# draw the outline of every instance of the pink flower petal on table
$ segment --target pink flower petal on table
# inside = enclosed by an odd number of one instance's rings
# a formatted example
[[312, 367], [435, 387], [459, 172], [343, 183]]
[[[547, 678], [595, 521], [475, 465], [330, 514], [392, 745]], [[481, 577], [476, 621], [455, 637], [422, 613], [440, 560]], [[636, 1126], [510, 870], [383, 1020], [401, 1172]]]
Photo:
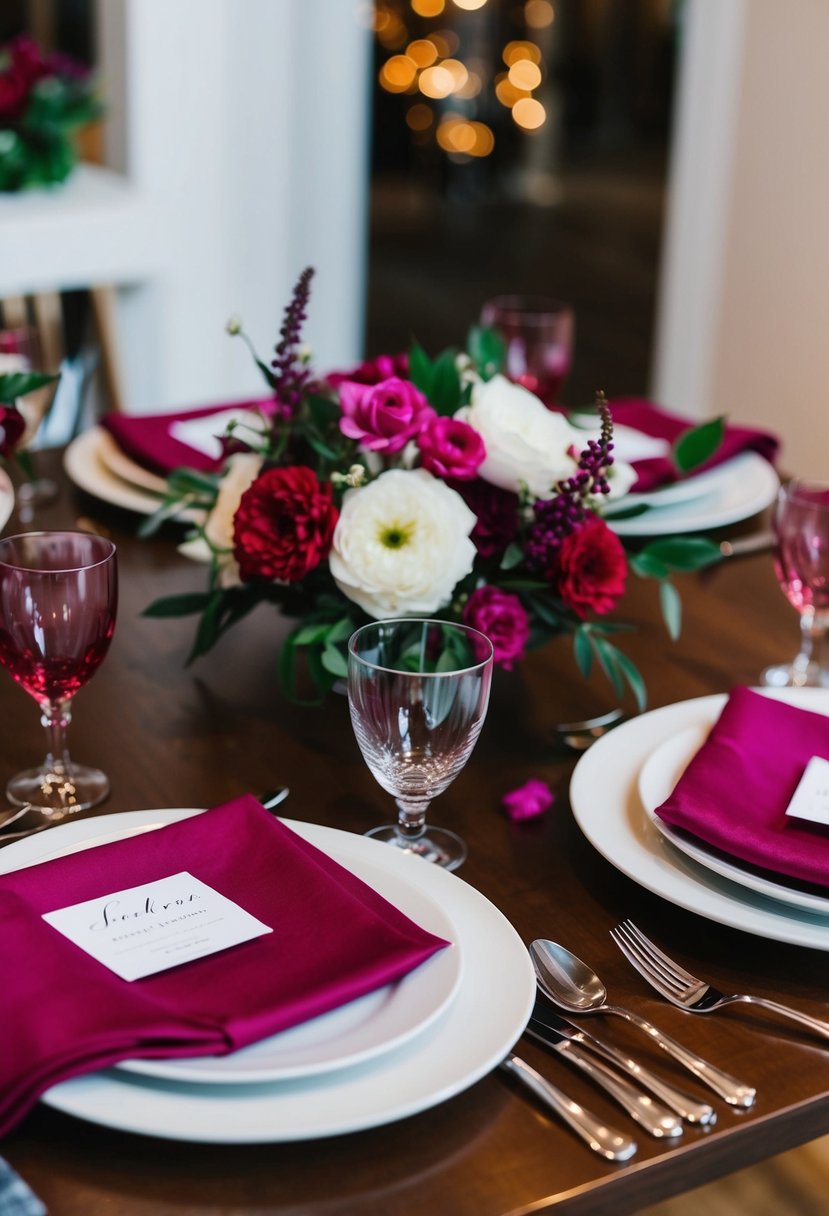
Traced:
[[555, 799], [552, 791], [546, 783], [539, 779], [530, 779], [523, 785], [505, 794], [502, 799], [502, 804], [508, 816], [514, 820], [524, 820], [542, 815], [553, 803]]

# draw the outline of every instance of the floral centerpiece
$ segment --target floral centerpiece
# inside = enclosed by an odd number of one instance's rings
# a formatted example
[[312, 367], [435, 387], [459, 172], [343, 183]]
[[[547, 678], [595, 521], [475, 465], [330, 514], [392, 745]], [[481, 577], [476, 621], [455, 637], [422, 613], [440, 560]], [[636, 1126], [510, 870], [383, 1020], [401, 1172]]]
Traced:
[[[627, 684], [642, 707], [646, 694], [640, 672], [612, 639], [628, 626], [606, 619], [622, 598], [630, 572], [660, 581], [664, 620], [675, 637], [679, 629], [679, 602], [670, 575], [718, 560], [720, 550], [706, 539], [659, 539], [631, 556], [601, 514], [636, 478], [630, 467], [614, 458], [610, 409], [600, 393], [587, 430], [501, 375], [503, 343], [495, 332], [473, 328], [466, 352], [446, 351], [433, 360], [416, 344], [407, 356], [384, 356], [348, 372], [315, 377], [300, 339], [313, 271], [306, 269], [295, 287], [271, 365], [256, 360], [274, 396], [251, 421], [230, 427], [222, 437], [224, 464], [218, 476], [180, 468], [169, 477], [167, 500], [145, 533], [185, 503], [205, 512], [187, 551], [211, 563], [207, 591], [161, 599], [146, 610], [153, 617], [201, 614], [190, 660], [206, 652], [254, 606], [265, 600], [298, 622], [280, 651], [280, 680], [290, 696], [298, 697], [302, 668], [322, 695], [347, 671], [347, 640], [367, 620], [413, 615], [465, 622], [491, 637], [497, 664], [510, 669], [529, 649], [557, 635], [571, 635], [578, 664], [586, 676], [597, 661], [621, 697]], [[684, 440], [682, 462], [686, 469], [705, 459], [718, 439], [710, 424]], [[248, 342], [238, 320], [227, 327]]]
[[77, 159], [74, 138], [76, 131], [100, 115], [103, 109], [95, 96], [95, 81], [85, 66], [63, 54], [44, 54], [30, 37], [20, 36], [0, 48], [0, 191], [8, 192], [60, 183], [68, 177]]
[[30, 371], [28, 362], [21, 354], [0, 352], [0, 462], [8, 460], [12, 455], [29, 472], [26, 448], [39, 427], [48, 406], [48, 401], [41, 394], [30, 396], [58, 379], [56, 375]]

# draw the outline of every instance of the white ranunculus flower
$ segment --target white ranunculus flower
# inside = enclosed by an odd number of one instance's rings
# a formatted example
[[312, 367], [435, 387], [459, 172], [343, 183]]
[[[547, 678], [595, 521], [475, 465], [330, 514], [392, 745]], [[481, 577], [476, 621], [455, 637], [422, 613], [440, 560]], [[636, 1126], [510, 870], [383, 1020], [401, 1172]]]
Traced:
[[584, 433], [571, 426], [562, 414], [548, 410], [538, 398], [522, 386], [512, 383], [500, 374], [473, 388], [471, 403], [456, 415], [476, 429], [484, 440], [487, 456], [479, 471], [481, 477], [492, 484], [516, 492], [524, 482], [533, 498], [547, 497], [554, 483], [569, 476], [575, 469], [571, 453], [573, 447], [580, 451], [584, 441]]
[[264, 460], [260, 454], [244, 452], [232, 455], [227, 462], [227, 469], [219, 484], [217, 499], [204, 524], [204, 536], [180, 545], [178, 550], [192, 560], [208, 562], [215, 554], [219, 565], [219, 582], [222, 587], [238, 585], [240, 581], [238, 564], [233, 556], [233, 530], [234, 518], [242, 496], [259, 474]]
[[375, 619], [404, 615], [433, 613], [448, 603], [457, 582], [471, 571], [476, 553], [470, 534], [476, 519], [459, 494], [426, 470], [388, 470], [366, 486], [346, 491], [329, 558], [330, 570], [341, 592]]

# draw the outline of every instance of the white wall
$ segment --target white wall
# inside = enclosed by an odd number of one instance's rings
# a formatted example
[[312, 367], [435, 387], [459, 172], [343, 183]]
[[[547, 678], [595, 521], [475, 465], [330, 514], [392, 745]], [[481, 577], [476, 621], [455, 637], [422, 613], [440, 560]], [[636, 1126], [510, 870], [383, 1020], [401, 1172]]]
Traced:
[[829, 410], [822, 397], [829, 380], [829, 344], [825, 336], [829, 307], [829, 156], [826, 149], [829, 105], [829, 2], [820, 0], [689, 0], [665, 239], [653, 385], [654, 396], [676, 410], [703, 416], [720, 412], [776, 430], [784, 439], [782, 467], [807, 475], [829, 476]]
[[307, 263], [317, 267], [306, 334], [321, 369], [353, 362], [361, 349], [367, 212], [367, 160], [370, 35], [356, 0], [119, 0], [99, 0], [102, 71], [111, 102], [109, 161], [127, 176], [139, 196], [156, 245], [158, 270], [121, 287], [119, 317], [128, 409], [139, 410], [226, 399], [262, 389], [262, 382], [241, 343], [224, 335], [228, 315], [239, 313], [264, 358], [277, 339], [282, 311], [296, 277]]

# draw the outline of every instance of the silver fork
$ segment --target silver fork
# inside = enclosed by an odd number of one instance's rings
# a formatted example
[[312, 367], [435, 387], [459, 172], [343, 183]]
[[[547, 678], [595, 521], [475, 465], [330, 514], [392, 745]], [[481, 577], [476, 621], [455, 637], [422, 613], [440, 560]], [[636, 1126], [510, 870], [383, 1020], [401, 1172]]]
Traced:
[[611, 931], [611, 936], [627, 959], [658, 993], [675, 1005], [696, 1013], [708, 1013], [731, 1003], [744, 1003], [754, 1005], [776, 1013], [793, 1021], [823, 1038], [829, 1039], [829, 1024], [773, 1000], [752, 995], [724, 993], [683, 969], [646, 937], [631, 920], [626, 920]]

